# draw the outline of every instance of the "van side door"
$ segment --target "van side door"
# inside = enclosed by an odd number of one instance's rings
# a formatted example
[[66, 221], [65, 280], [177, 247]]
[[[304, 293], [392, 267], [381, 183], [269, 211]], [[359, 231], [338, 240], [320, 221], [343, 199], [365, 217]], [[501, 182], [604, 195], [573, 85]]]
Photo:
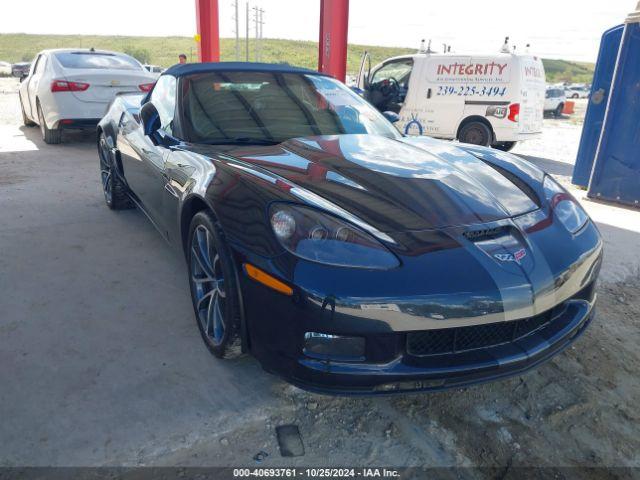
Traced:
[[467, 76], [464, 72], [464, 68], [470, 64], [471, 58], [467, 57], [444, 55], [427, 57], [424, 68], [421, 74], [425, 81], [419, 102], [422, 107], [418, 113], [417, 120], [422, 128], [423, 134], [440, 138], [455, 138], [457, 132], [455, 131], [464, 114], [466, 99], [475, 85], [469, 84]]

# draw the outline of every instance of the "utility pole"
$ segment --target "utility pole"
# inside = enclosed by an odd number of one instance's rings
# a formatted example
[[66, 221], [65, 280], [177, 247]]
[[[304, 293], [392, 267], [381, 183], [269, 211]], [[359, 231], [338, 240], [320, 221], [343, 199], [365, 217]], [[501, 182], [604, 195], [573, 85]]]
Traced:
[[234, 18], [235, 22], [235, 60], [239, 62], [240, 56], [240, 44], [239, 37], [240, 33], [239, 32], [239, 0], [234, 0], [234, 10], [235, 14]]
[[259, 9], [256, 5], [254, 8], [253, 6], [254, 14], [254, 19], [253, 17], [255, 28], [255, 61], [258, 62], [259, 60], [259, 49], [260, 51], [259, 44]]
[[259, 13], [260, 13], [259, 22], [260, 27], [259, 30], [259, 39], [260, 45], [259, 56], [259, 60], [262, 61], [263, 59], [262, 55], [263, 37], [264, 14], [264, 10], [260, 8]]
[[245, 41], [246, 57], [246, 62], [250, 61], [249, 60], [249, 36], [250, 20], [249, 13], [250, 9], [249, 4], [250, 3], [246, 2], [246, 37]]

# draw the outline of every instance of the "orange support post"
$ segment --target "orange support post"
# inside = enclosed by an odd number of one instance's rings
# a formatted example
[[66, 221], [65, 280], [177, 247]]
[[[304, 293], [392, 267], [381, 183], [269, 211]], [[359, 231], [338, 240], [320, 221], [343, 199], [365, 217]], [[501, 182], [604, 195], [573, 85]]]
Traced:
[[344, 82], [346, 77], [349, 7], [349, 0], [321, 0], [320, 23], [319, 54], [319, 61], [318, 70], [327, 73]]
[[200, 62], [220, 62], [219, 16], [218, 0], [196, 0], [196, 8], [197, 30], [199, 40], [198, 45], [198, 57]]

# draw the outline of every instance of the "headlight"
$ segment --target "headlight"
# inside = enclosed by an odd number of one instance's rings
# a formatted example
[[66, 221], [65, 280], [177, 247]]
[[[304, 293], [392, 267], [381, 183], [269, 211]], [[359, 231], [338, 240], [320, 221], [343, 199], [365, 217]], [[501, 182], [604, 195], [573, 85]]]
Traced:
[[281, 204], [273, 204], [269, 213], [271, 226], [276, 237], [284, 248], [293, 254], [301, 258], [325, 264], [338, 266], [375, 269], [389, 269], [397, 267], [399, 263], [398, 259], [379, 242], [369, 234], [346, 222], [333, 216], [311, 208], [297, 205]]
[[547, 200], [550, 204], [553, 213], [569, 232], [575, 233], [581, 229], [587, 222], [588, 216], [578, 202], [562, 187], [554, 180], [547, 175], [545, 177], [543, 186]]

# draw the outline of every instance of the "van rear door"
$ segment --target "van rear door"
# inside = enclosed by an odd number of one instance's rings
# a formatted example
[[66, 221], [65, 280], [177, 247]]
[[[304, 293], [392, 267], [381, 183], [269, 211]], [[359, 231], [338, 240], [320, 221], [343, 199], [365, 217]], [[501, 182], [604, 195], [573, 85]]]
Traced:
[[544, 67], [540, 58], [532, 56], [523, 56], [519, 58], [520, 68], [520, 79], [519, 85], [520, 93], [520, 97], [519, 129], [519, 133], [528, 134], [541, 132], [543, 123], [543, 114], [545, 102], [545, 87], [546, 81]]

